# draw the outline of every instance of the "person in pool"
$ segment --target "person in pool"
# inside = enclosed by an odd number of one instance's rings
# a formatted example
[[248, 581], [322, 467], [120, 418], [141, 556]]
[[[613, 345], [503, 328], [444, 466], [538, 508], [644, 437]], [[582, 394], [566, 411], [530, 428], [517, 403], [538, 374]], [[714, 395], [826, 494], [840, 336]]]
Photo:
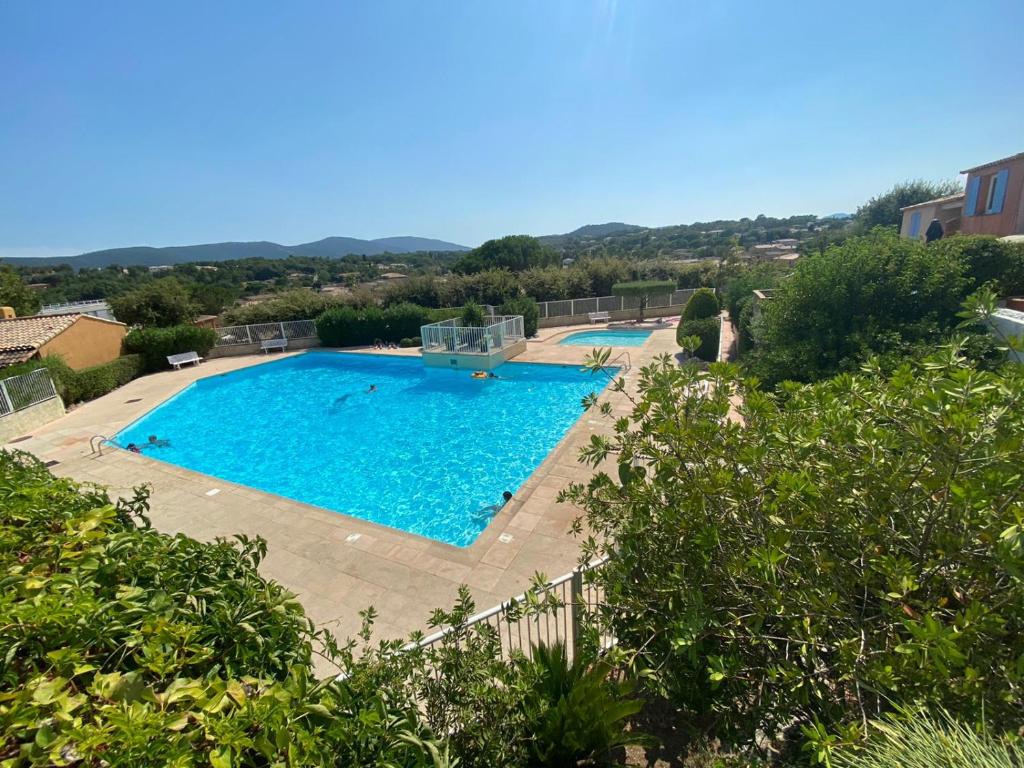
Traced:
[[377, 391], [377, 387], [375, 384], [371, 384], [368, 390], [367, 389], [367, 393], [372, 393]]
[[509, 491], [505, 490], [502, 495], [502, 499], [501, 503], [490, 505], [479, 510], [477, 514], [488, 513], [492, 515], [496, 514], [513, 499], [513, 494]]
[[128, 451], [133, 452], [131, 453], [141, 454], [142, 452], [140, 447], [134, 443], [129, 443], [126, 447]]
[[147, 447], [155, 448], [159, 448], [170, 447], [170, 441], [166, 439], [160, 439], [155, 435], [150, 435], [148, 438], [148, 442]]

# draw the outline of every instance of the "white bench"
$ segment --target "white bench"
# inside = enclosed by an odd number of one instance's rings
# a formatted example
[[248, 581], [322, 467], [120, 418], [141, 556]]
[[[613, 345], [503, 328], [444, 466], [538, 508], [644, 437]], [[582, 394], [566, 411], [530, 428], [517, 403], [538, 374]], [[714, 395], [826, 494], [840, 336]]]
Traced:
[[264, 353], [268, 353], [273, 349], [277, 349], [284, 351], [287, 347], [289, 341], [285, 338], [280, 339], [275, 339], [265, 340], [261, 342], [261, 349]]
[[188, 352], [171, 355], [166, 358], [169, 364], [176, 370], [186, 363], [191, 363], [197, 365], [203, 360], [195, 351]]
[[589, 322], [592, 324], [599, 322], [606, 322], [610, 321], [610, 316], [608, 311], [601, 311], [599, 312], [592, 312], [588, 313]]

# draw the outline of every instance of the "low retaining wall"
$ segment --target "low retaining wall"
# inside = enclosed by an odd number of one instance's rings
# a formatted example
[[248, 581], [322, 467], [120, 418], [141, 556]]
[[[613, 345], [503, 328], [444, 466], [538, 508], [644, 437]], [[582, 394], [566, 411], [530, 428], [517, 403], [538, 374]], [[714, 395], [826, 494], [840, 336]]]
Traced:
[[[587, 314], [580, 315], [570, 315], [539, 319], [538, 328], [547, 328], [572, 325], [585, 324], [590, 322]], [[681, 305], [665, 307], [649, 308], [643, 313], [645, 318], [677, 316], [681, 313], [683, 308]], [[636, 309], [609, 311], [610, 322], [630, 321], [636, 319], [638, 313]]]
[[[215, 347], [208, 353], [207, 358], [212, 359], [223, 357], [247, 355], [261, 353], [260, 344], [227, 345]], [[307, 338], [303, 339], [290, 339], [286, 351], [311, 348], [322, 346], [318, 338]], [[281, 350], [274, 349], [270, 354]]]
[[47, 424], [65, 414], [65, 408], [59, 396], [50, 399], [0, 417], [0, 444], [5, 444], [12, 440]]
[[453, 368], [471, 370], [491, 370], [525, 351], [527, 347], [526, 340], [521, 340], [509, 346], [486, 355], [482, 354], [463, 354], [448, 352], [422, 352], [422, 358], [425, 365], [433, 367]]

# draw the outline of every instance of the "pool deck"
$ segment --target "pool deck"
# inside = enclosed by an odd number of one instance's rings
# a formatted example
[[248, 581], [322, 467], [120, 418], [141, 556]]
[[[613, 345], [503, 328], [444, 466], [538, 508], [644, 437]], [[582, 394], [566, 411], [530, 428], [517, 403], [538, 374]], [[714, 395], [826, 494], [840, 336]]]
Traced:
[[[28, 451], [53, 464], [51, 472], [107, 486], [112, 494], [129, 495], [132, 487], [147, 482], [152, 488], [150, 517], [157, 530], [208, 540], [240, 533], [263, 536], [269, 544], [260, 572], [295, 592], [313, 621], [344, 639], [359, 629], [358, 611], [372, 605], [377, 609], [376, 633], [383, 638], [407, 637], [413, 630], [426, 630], [432, 609], [452, 606], [460, 584], [469, 585], [479, 610], [486, 609], [523, 591], [537, 571], [551, 578], [571, 570], [578, 559], [578, 541], [569, 530], [577, 511], [554, 501], [559, 491], [572, 481], [587, 481], [592, 472], [576, 460], [593, 433], [610, 433], [611, 422], [594, 413], [584, 413], [472, 546], [459, 548], [253, 489], [108, 446], [99, 457], [90, 453], [90, 437], [113, 434], [197, 379], [279, 359], [277, 354], [219, 358], [198, 366], [144, 376], [103, 397], [75, 408], [59, 419], [4, 447]], [[582, 363], [590, 348], [557, 344], [565, 334], [594, 326], [545, 328], [515, 362]], [[627, 390], [632, 391], [637, 369], [657, 355], [677, 352], [674, 325], [653, 332], [643, 346], [627, 348], [634, 369], [626, 374]], [[628, 413], [630, 405], [623, 394], [605, 392], [600, 399], [611, 403], [614, 417]], [[392, 350], [390, 354], [419, 355], [418, 349]]]

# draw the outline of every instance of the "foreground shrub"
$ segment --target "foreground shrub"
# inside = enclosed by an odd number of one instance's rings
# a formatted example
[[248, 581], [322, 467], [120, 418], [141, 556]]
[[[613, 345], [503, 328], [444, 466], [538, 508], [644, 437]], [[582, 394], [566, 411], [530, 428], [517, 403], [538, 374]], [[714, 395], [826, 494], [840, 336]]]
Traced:
[[894, 719], [876, 724], [874, 734], [865, 746], [858, 750], [842, 750], [833, 756], [832, 765], [836, 768], [1019, 768], [1024, 765], [1024, 752], [1019, 743], [1009, 743], [967, 727], [947, 716], [938, 718], [918, 715], [905, 719]]
[[681, 319], [677, 329], [677, 342], [680, 346], [684, 346], [683, 341], [685, 337], [696, 336], [701, 340], [699, 346], [694, 350], [694, 354], [702, 360], [711, 362], [717, 360], [721, 324], [718, 315], [694, 320]]
[[207, 355], [217, 341], [217, 334], [215, 330], [188, 325], [179, 325], [165, 328], [141, 328], [129, 332], [125, 338], [125, 348], [128, 352], [140, 355], [143, 361], [143, 366], [147, 372], [162, 370], [169, 367], [166, 358], [170, 355], [193, 351], [202, 356]]
[[[906, 363], [887, 379], [876, 369], [790, 390], [784, 405], [747, 385], [733, 366], [715, 363], [709, 375], [662, 358], [639, 372], [640, 396], [630, 417], [616, 420], [613, 438], [594, 438], [582, 455], [592, 465], [606, 458], [619, 465], [616, 478], [600, 472], [587, 486], [575, 485], [562, 497], [582, 507], [591, 532], [583, 556], [609, 553], [612, 560], [595, 574], [610, 604], [598, 617], [618, 639], [635, 672], [682, 711], [714, 718], [718, 738], [752, 748], [761, 734], [795, 733], [815, 745], [857, 739], [865, 722], [904, 702], [941, 706], [963, 722], [1015, 730], [1024, 718], [1024, 586], [1024, 509], [1020, 470], [1024, 463], [1024, 368], [1009, 365], [995, 372], [977, 370], [949, 348], [914, 367]], [[727, 418], [736, 401], [742, 422]]]
[[[325, 635], [317, 635], [293, 595], [257, 574], [266, 543], [245, 538], [207, 543], [155, 533], [146, 522], [147, 492], [113, 505], [102, 490], [55, 478], [31, 455], [0, 452], [0, 483], [5, 493], [0, 511], [0, 567], [5, 575], [0, 617], [0, 744], [5, 765], [286, 765], [433, 766], [427, 732], [419, 725], [415, 707], [390, 675], [399, 672], [368, 651], [366, 665], [356, 665], [349, 650], [338, 651]], [[316, 647], [351, 666], [348, 680], [314, 681], [309, 664]]]
[[720, 312], [719, 300], [712, 288], [698, 288], [687, 302], [681, 314], [681, 320], [696, 320], [718, 316]]

